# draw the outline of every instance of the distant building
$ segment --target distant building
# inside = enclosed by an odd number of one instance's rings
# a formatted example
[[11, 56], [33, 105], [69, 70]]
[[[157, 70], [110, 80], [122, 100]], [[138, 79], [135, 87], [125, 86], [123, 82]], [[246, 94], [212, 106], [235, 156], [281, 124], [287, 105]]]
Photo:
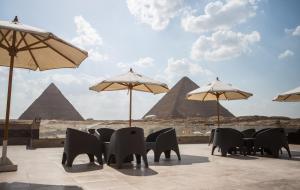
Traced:
[[52, 120], [60, 120], [81, 121], [85, 119], [80, 115], [80, 114], [74, 107], [64, 96], [61, 92], [56, 86], [55, 84], [51, 83], [45, 90], [27, 109], [19, 118], [21, 120], [32, 120], [35, 118], [40, 117], [41, 119]]
[[[186, 94], [191, 91], [200, 87], [187, 77], [183, 77], [180, 81], [178, 81], [172, 89], [165, 95], [160, 99], [158, 103], [153, 106], [150, 110], [143, 118], [147, 118], [150, 115], [154, 115], [160, 119], [180, 118], [197, 117], [206, 117], [217, 116], [217, 105], [216, 101], [194, 101], [186, 99]], [[220, 116], [227, 117], [233, 117], [235, 116], [220, 104]]]

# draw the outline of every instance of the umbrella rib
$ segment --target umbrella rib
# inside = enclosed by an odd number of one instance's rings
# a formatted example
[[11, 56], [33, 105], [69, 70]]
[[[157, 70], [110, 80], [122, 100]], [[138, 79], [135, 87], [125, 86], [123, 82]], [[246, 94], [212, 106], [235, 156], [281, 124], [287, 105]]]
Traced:
[[285, 97], [282, 101], [284, 101], [288, 99], [291, 95], [289, 95]]
[[7, 50], [8, 51], [9, 51], [9, 47], [7, 47], [1, 43], [0, 42], [0, 47]]
[[38, 47], [29, 48], [26, 50], [35, 50], [39, 49], [48, 48], [48, 46], [42, 46]]
[[225, 92], [223, 92], [224, 96], [226, 99], [227, 100], [229, 100], [229, 98], [227, 97]]
[[1, 38], [0, 45], [5, 38], [6, 40], [6, 36], [10, 33], [11, 30], [8, 30], [6, 34], [3, 34], [1, 30], [0, 29], [0, 33], [2, 36], [2, 40]]
[[202, 100], [203, 102], [204, 100], [209, 93], [209, 92], [208, 90]]
[[120, 82], [118, 82], [116, 83], [127, 87], [128, 86], [130, 86], [125, 83], [121, 82]]
[[247, 99], [248, 97], [239, 91], [237, 92], [243, 96], [243, 97]]
[[[41, 42], [43, 43], [48, 46], [48, 47], [54, 51], [58, 54], [61, 55], [61, 56], [69, 61], [77, 67], [79, 66], [72, 60], [60, 52], [52, 46], [44, 41]], [[42, 40], [40, 39], [36, 36], [32, 34], [31, 35], [37, 39]]]
[[103, 91], [114, 84], [115, 83], [111, 83], [109, 84], [104, 88], [100, 91]]
[[81, 49], [77, 47], [62, 40], [58, 38], [56, 38], [56, 40], [68, 46], [70, 46], [76, 49], [82, 53], [86, 55], [88, 55], [88, 53], [86, 51], [82, 50]]
[[[0, 29], [0, 32], [3, 37], [2, 41], [4, 38], [4, 40], [8, 46], [9, 48], [10, 46], [10, 45], [6, 38], [7, 35], [4, 36], [4, 35]], [[7, 32], [7, 34], [8, 34], [8, 33]]]
[[154, 94], [154, 92], [145, 84], [143, 84], [150, 92]]
[[24, 36], [22, 32], [20, 32], [20, 34], [22, 37], [16, 46], [17, 49], [20, 45], [23, 40], [24, 42], [25, 37], [27, 34], [26, 32]]
[[[50, 37], [48, 37], [42, 40], [38, 39], [38, 41], [31, 44], [26, 47], [23, 47], [18, 50], [19, 51], [25, 51], [29, 49], [31, 49], [29, 48], [40, 43], [42, 43], [50, 39]], [[47, 46], [45, 47], [49, 47], [45, 44], [43, 44]]]
[[[39, 68], [39, 66], [37, 62], [35, 57], [30, 49], [28, 50], [37, 68]], [[26, 40], [24, 39], [26, 38], [23, 38], [24, 40], [25, 45], [28, 46], [28, 44]], [[24, 36], [21, 32], [21, 36], [25, 37], [25, 34]]]

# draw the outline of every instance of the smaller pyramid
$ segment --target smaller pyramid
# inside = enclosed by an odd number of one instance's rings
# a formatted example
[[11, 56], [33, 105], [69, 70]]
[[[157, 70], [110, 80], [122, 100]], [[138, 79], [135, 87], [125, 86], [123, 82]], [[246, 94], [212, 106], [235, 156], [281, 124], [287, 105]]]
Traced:
[[60, 120], [81, 121], [85, 119], [80, 115], [80, 114], [73, 106], [64, 96], [54, 83], [51, 83], [44, 91], [27, 109], [19, 118], [21, 120], [32, 120], [37, 117], [40, 117], [41, 119], [52, 120]]
[[[217, 101], [195, 101], [186, 99], [186, 94], [191, 91], [200, 87], [187, 77], [183, 77], [180, 81], [177, 82], [169, 92], [160, 99], [158, 103], [153, 106], [148, 113], [145, 114], [144, 118], [150, 115], [154, 115], [158, 118], [163, 119], [178, 118], [201, 117], [206, 117], [217, 116]], [[227, 117], [233, 117], [235, 116], [220, 104], [220, 116]]]

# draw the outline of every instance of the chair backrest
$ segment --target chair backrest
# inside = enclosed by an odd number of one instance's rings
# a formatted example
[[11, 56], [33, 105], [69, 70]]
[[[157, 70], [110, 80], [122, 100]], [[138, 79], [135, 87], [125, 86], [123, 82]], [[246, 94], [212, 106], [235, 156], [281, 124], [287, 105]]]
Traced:
[[124, 128], [116, 130], [112, 135], [110, 139], [110, 146], [112, 146], [117, 152], [121, 152], [125, 154], [128, 153], [144, 153], [145, 151], [144, 131], [142, 128], [134, 127], [130, 127], [128, 128]]
[[242, 141], [243, 135], [240, 131], [239, 131], [235, 129], [229, 128], [216, 128], [215, 131], [213, 143], [214, 146], [224, 146], [229, 147], [233, 146], [242, 145], [243, 143], [243, 139]]
[[64, 146], [65, 149], [75, 149], [79, 150], [84, 149], [87, 145], [92, 146], [99, 146], [98, 140], [97, 139], [94, 135], [78, 130], [70, 128], [67, 128], [66, 132], [66, 136]]
[[270, 129], [271, 128], [266, 128], [259, 130], [254, 133], [252, 137], [254, 138], [260, 133]]
[[148, 135], [146, 139], [146, 142], [154, 142], [156, 141], [158, 136], [163, 133], [169, 131], [173, 129], [174, 128], [166, 128], [159, 130]]
[[241, 131], [244, 136], [244, 138], [249, 138], [253, 137], [254, 133], [255, 135], [256, 130], [253, 128], [249, 128], [251, 129], [248, 129]]
[[261, 144], [266, 146], [270, 146], [274, 147], [281, 148], [281, 146], [287, 144], [287, 138], [285, 134], [285, 130], [282, 128], [271, 128], [269, 129], [264, 131], [256, 135], [256, 137], [255, 141], [257, 144]]
[[95, 133], [95, 129], [93, 128], [89, 128], [87, 129], [88, 133], [93, 134]]
[[96, 130], [97, 132], [100, 136], [100, 137], [103, 142], [110, 142], [110, 139], [112, 135], [115, 131], [114, 129], [106, 128], [99, 128]]
[[213, 141], [215, 133], [215, 129], [212, 129], [210, 133], [209, 140], [209, 144], [208, 142], [209, 146]]

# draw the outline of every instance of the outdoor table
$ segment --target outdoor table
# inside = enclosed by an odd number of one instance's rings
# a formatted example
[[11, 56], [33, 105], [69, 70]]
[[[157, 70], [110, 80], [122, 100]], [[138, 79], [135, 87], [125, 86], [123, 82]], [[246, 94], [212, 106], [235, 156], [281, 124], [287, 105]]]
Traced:
[[[105, 159], [108, 159], [108, 151], [110, 144], [110, 142], [103, 142], [104, 146], [103, 145], [104, 149], [103, 152], [104, 150], [104, 156], [105, 154], [107, 158]], [[125, 160], [124, 162], [130, 162], [134, 160], [133, 155], [129, 155]], [[115, 159], [113, 158], [112, 157], [111, 163], [115, 163]], [[108, 160], [105, 160], [106, 163]]]
[[254, 142], [255, 138], [243, 138], [244, 145], [247, 149], [247, 154], [250, 155], [253, 150]]

